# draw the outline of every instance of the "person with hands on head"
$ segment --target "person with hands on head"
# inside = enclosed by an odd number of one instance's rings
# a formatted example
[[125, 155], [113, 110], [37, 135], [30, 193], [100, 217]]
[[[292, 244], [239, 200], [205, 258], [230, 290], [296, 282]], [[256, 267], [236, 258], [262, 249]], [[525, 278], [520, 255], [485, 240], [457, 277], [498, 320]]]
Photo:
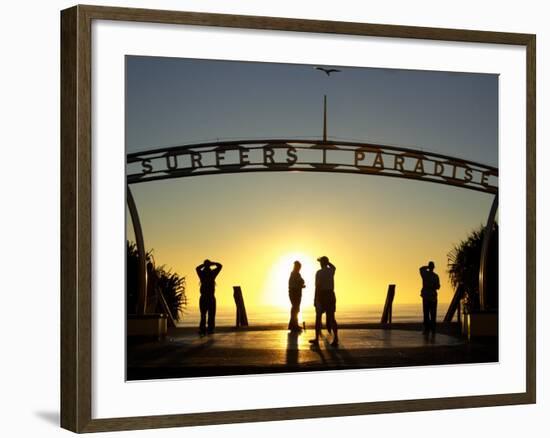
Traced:
[[338, 326], [335, 318], [336, 304], [336, 298], [334, 288], [334, 277], [336, 268], [325, 255], [317, 259], [320, 264], [321, 268], [317, 271], [315, 279], [315, 293], [314, 304], [316, 313], [315, 332], [315, 338], [309, 341], [314, 346], [318, 346], [322, 323], [322, 315], [326, 312], [326, 320], [327, 330], [333, 333], [333, 340], [331, 344], [334, 348], [339, 345], [338, 330]]
[[201, 264], [195, 268], [200, 280], [200, 297], [199, 304], [201, 316], [200, 320], [199, 333], [201, 336], [207, 333], [210, 334], [214, 333], [215, 327], [216, 304], [215, 291], [215, 280], [222, 268], [222, 264], [207, 259]]

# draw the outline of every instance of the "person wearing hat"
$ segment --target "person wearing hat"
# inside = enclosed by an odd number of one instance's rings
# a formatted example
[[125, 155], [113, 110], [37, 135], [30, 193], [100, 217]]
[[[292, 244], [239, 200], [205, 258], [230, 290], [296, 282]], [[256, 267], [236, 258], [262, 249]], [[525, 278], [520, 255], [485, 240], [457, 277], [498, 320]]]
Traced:
[[[222, 264], [207, 259], [201, 264], [195, 268], [200, 280], [200, 297], [199, 304], [201, 317], [200, 320], [199, 333], [201, 336], [206, 334], [207, 330], [210, 335], [214, 332], [215, 326], [216, 303], [215, 292], [215, 280], [222, 268]], [[206, 328], [206, 321], [208, 317], [208, 331]]]
[[315, 281], [315, 293], [314, 304], [316, 312], [315, 333], [315, 338], [309, 342], [318, 347], [322, 324], [322, 315], [326, 312], [326, 320], [327, 330], [333, 333], [333, 342], [330, 344], [334, 347], [337, 347], [339, 343], [338, 334], [338, 326], [335, 318], [336, 304], [336, 298], [334, 290], [334, 277], [336, 268], [325, 255], [317, 259], [320, 264], [321, 268], [317, 271]]
[[300, 332], [301, 330], [298, 319], [298, 315], [300, 311], [300, 307], [302, 296], [302, 289], [305, 288], [305, 282], [300, 274], [301, 264], [299, 261], [295, 261], [294, 266], [289, 278], [289, 296], [291, 303], [290, 319], [288, 329], [293, 332]]
[[439, 276], [434, 272], [435, 266], [434, 262], [430, 261], [427, 266], [423, 266], [419, 269], [422, 280], [422, 284], [421, 295], [423, 303], [423, 319], [424, 333], [427, 334], [430, 332], [435, 335], [436, 329], [436, 320], [437, 300], [438, 296], [437, 291], [440, 287]]

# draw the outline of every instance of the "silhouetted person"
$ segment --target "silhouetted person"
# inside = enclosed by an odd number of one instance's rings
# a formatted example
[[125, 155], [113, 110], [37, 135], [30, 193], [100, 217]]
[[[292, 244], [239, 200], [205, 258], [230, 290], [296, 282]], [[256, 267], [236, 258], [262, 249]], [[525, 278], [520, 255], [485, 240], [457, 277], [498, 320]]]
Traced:
[[334, 278], [336, 267], [330, 263], [328, 257], [324, 256], [318, 259], [322, 269], [317, 271], [315, 281], [315, 293], [314, 304], [316, 312], [315, 333], [315, 339], [309, 341], [314, 345], [319, 345], [319, 337], [321, 332], [322, 322], [322, 315], [326, 312], [326, 320], [327, 330], [333, 333], [333, 339], [332, 346], [337, 347], [339, 342], [338, 337], [338, 329], [335, 317], [336, 305], [336, 298], [334, 290]]
[[427, 334], [430, 332], [435, 335], [436, 327], [437, 297], [437, 291], [440, 287], [440, 283], [438, 275], [434, 271], [435, 265], [431, 260], [427, 266], [423, 266], [419, 269], [423, 284], [422, 287], [421, 294], [423, 302], [423, 317], [424, 333]]
[[[200, 299], [199, 304], [201, 316], [200, 323], [199, 332], [202, 336], [208, 332], [210, 334], [214, 332], [215, 326], [216, 303], [215, 292], [215, 280], [222, 268], [221, 264], [207, 259], [200, 265], [196, 267], [196, 271], [200, 279]], [[208, 330], [206, 328], [206, 321], [208, 317]]]
[[300, 274], [301, 264], [299, 261], [294, 261], [294, 267], [289, 278], [289, 296], [291, 304], [290, 319], [288, 329], [294, 332], [299, 332], [302, 330], [298, 321], [298, 315], [300, 311], [300, 307], [302, 296], [302, 290], [305, 286], [304, 281]]

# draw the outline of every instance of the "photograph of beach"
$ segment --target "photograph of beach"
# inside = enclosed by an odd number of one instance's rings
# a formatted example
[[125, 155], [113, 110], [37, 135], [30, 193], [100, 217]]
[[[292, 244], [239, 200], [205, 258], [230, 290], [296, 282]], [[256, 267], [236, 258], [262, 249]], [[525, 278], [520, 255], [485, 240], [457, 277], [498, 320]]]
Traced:
[[126, 355], [126, 380], [185, 378], [272, 373], [329, 372], [356, 369], [413, 366], [441, 366], [498, 361], [498, 102], [499, 88], [498, 75], [475, 73], [156, 57], [126, 56], [126, 242]]

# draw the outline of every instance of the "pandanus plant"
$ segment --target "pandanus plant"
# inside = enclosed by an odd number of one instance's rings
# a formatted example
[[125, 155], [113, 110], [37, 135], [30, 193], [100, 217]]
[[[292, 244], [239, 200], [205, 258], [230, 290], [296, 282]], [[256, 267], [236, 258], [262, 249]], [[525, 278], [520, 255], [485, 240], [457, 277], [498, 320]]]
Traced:
[[[154, 287], [162, 294], [173, 317], [177, 320], [181, 319], [187, 306], [186, 285], [186, 279], [175, 272], [173, 272], [164, 265], [156, 266], [154, 262], [152, 251], [146, 252], [146, 263], [153, 265], [154, 272], [149, 274], [155, 275], [155, 282]], [[134, 313], [137, 305], [138, 294], [139, 270], [139, 259], [137, 247], [134, 242], [127, 241], [127, 313], [130, 314]], [[165, 313], [164, 309], [159, 301], [154, 312]]]
[[[453, 247], [447, 256], [448, 262], [447, 270], [452, 286], [456, 290], [461, 283], [464, 287], [464, 291], [465, 309], [470, 312], [479, 310], [480, 305], [479, 294], [479, 272], [482, 246], [485, 233], [485, 227], [481, 226], [478, 230], [474, 230], [462, 241]], [[488, 277], [487, 282], [486, 309], [496, 310], [498, 306], [498, 225], [495, 224], [490, 238], [487, 261], [487, 273]]]

